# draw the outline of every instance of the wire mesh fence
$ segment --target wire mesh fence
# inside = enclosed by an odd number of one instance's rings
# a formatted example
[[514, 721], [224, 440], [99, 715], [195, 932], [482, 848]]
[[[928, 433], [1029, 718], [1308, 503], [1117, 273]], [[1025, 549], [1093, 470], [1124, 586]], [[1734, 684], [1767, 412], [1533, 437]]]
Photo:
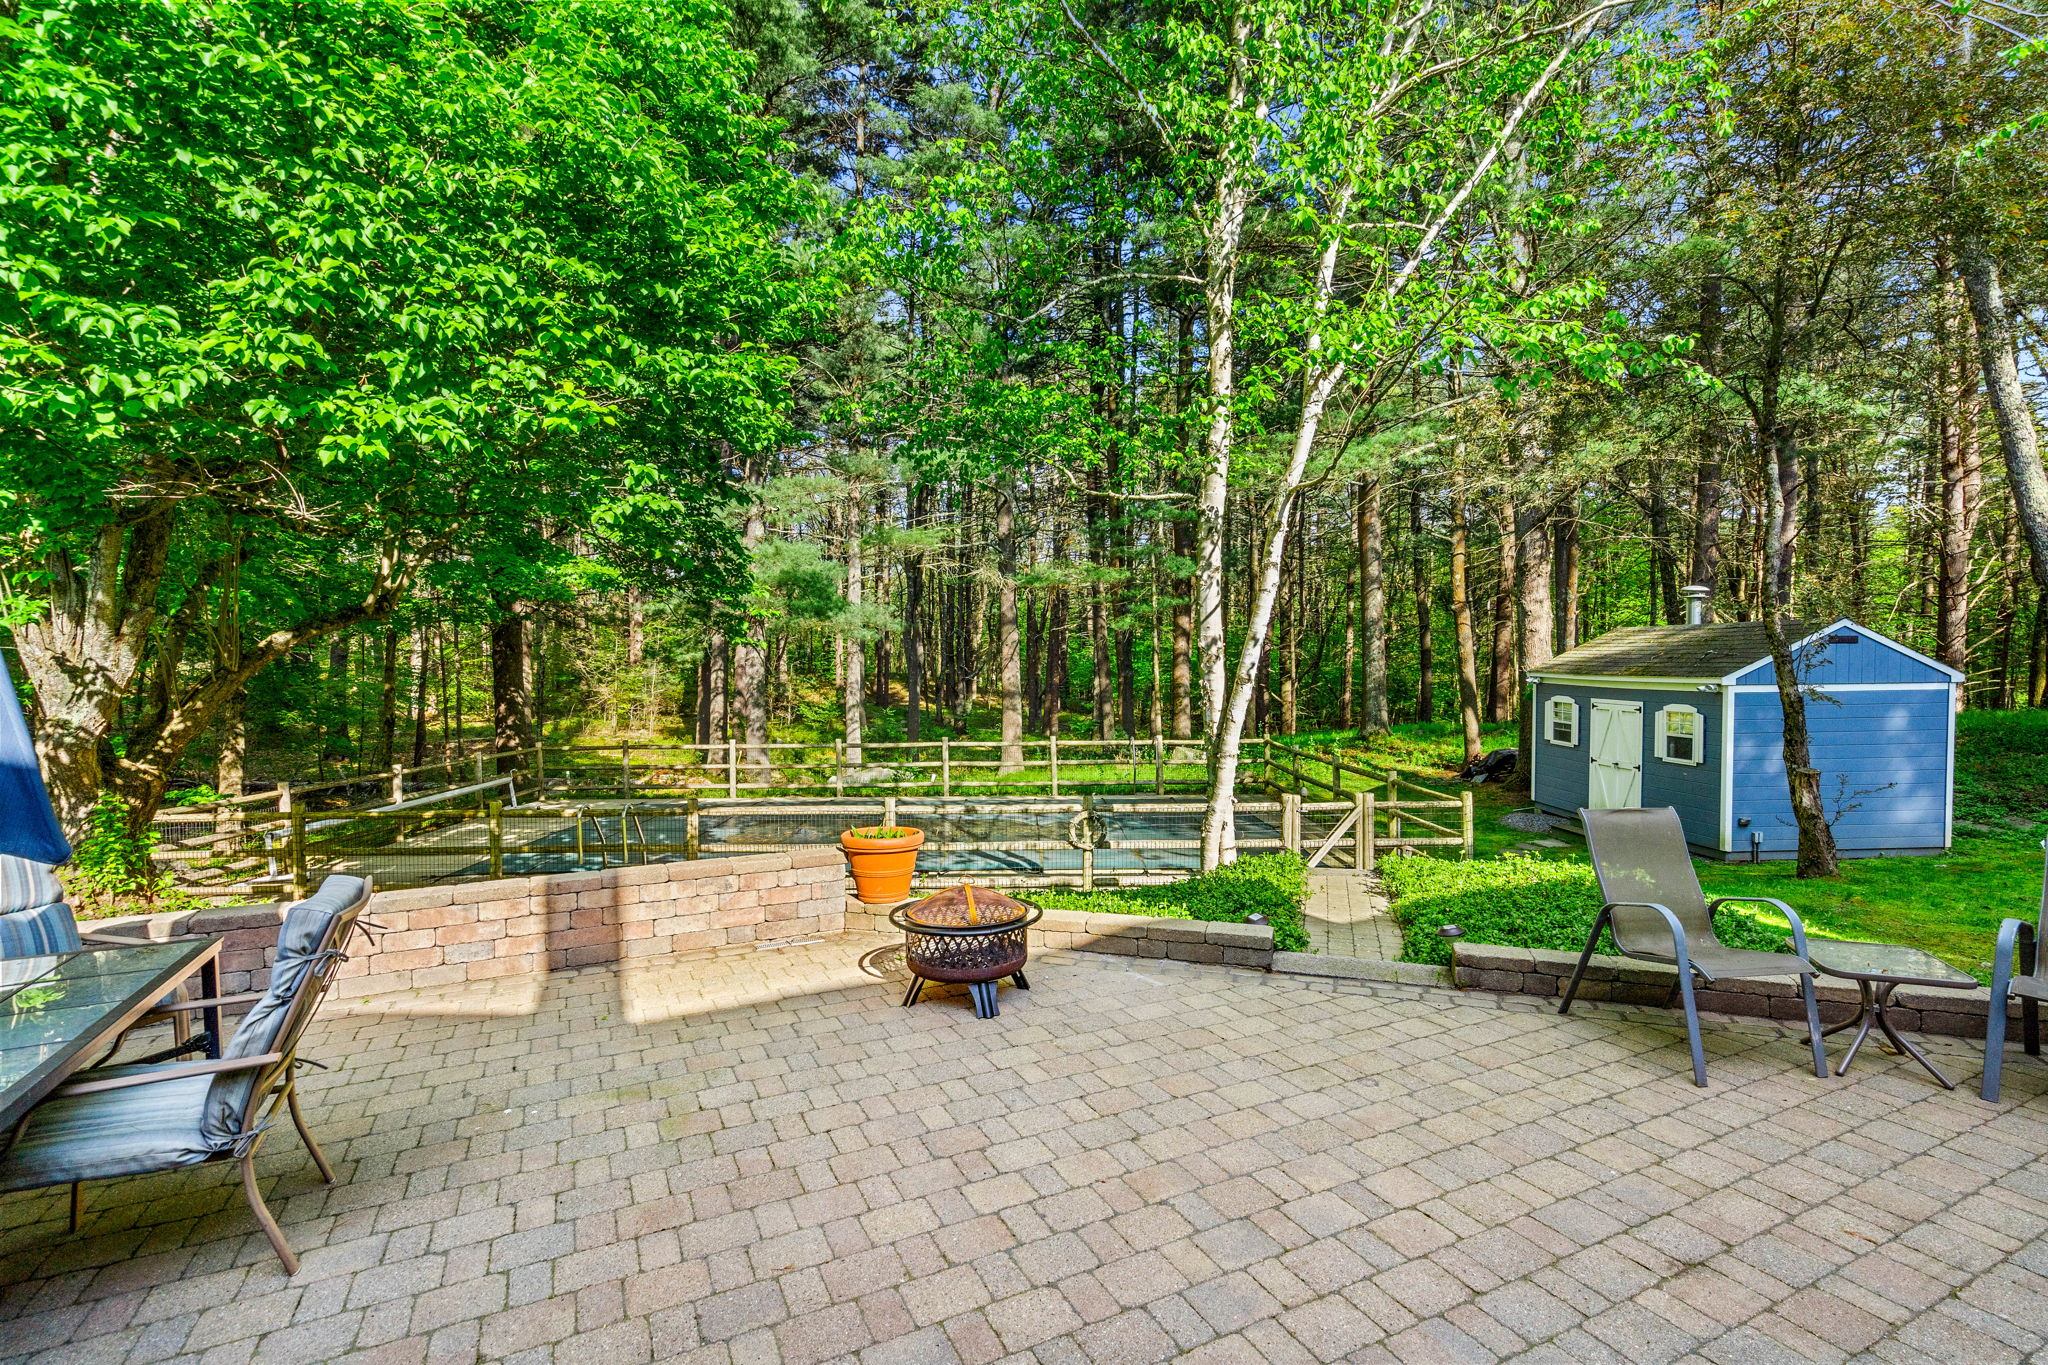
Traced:
[[[165, 814], [159, 858], [184, 864], [188, 880], [238, 894], [305, 887], [326, 872], [368, 872], [387, 888], [837, 845], [841, 831], [869, 824], [913, 824], [927, 834], [918, 872], [924, 883], [966, 876], [997, 883], [1094, 885], [1179, 879], [1199, 869], [1205, 807], [1200, 750], [1156, 740], [1034, 740], [1006, 755], [1001, 745], [938, 740], [917, 744], [780, 744], [768, 747], [771, 773], [748, 767], [743, 745], [549, 746], [366, 775]], [[1456, 847], [1469, 858], [1473, 841], [1470, 793], [1453, 795], [1288, 746], [1263, 741], [1248, 767], [1248, 792], [1234, 803], [1238, 851], [1298, 850], [1315, 866], [1369, 869], [1385, 851]]]

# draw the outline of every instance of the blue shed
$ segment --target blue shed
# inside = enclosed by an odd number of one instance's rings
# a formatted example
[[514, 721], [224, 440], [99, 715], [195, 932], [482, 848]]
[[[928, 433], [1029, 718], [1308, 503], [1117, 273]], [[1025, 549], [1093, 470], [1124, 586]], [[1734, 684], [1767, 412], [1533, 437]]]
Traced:
[[[1535, 802], [1546, 813], [1571, 817], [1579, 808], [1675, 806], [1696, 855], [1726, 859], [1792, 858], [1798, 845], [1782, 762], [1782, 714], [1762, 622], [1733, 622], [1619, 629], [1569, 651], [1531, 674], [1537, 711], [1529, 778]], [[1946, 850], [1952, 836], [1955, 718], [1962, 678], [1959, 672], [1845, 618], [1830, 625], [1792, 627], [1798, 675], [1806, 690], [1812, 757], [1821, 774], [1822, 795], [1840, 852], [1847, 857], [1929, 854]]]

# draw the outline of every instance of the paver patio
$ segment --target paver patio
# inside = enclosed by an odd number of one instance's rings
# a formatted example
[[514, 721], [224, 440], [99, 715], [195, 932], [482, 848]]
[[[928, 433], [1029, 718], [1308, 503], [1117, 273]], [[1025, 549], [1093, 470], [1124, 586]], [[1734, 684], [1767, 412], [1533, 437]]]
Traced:
[[[1831, 1083], [1805, 1073], [1798, 1039], [1773, 1024], [1727, 1022], [1709, 1029], [1713, 1088], [1692, 1087], [1671, 1018], [1596, 1007], [1564, 1020], [1528, 1001], [1089, 954], [1041, 954], [1028, 993], [1005, 990], [1000, 1020], [975, 1022], [959, 992], [905, 1011], [884, 971], [886, 940], [851, 934], [806, 946], [492, 981], [392, 998], [335, 998], [313, 1030], [310, 1054], [342, 1065], [306, 1079], [312, 1119], [344, 1181], [324, 1188], [287, 1128], [263, 1149], [280, 1217], [306, 1263], [287, 1281], [221, 1168], [93, 1186], [83, 1237], [64, 1236], [61, 1193], [0, 1199], [0, 1356], [39, 1361], [829, 1361], [1663, 1361], [2019, 1361], [2048, 1341], [2048, 1120], [2043, 1067], [2015, 1062], [1999, 1108], [1878, 1057]], [[1974, 1073], [1969, 1044], [1930, 1040], [1957, 1073]]]

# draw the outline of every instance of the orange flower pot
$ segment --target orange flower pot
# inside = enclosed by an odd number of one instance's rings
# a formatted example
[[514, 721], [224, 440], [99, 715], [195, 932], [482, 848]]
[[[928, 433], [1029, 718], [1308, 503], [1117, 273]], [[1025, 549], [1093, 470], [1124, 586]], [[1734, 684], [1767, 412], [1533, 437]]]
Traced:
[[851, 829], [841, 833], [840, 842], [854, 879], [857, 899], [866, 904], [893, 904], [908, 898], [919, 850], [925, 841], [923, 830], [909, 829], [889, 837], [878, 837], [875, 826], [864, 829]]

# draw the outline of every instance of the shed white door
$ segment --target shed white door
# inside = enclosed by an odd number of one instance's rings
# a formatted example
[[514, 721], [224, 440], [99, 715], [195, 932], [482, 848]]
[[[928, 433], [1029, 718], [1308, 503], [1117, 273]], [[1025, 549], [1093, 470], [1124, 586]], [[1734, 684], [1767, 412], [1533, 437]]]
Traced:
[[1642, 703], [1593, 699], [1589, 732], [1589, 807], [1593, 809], [1630, 808], [1640, 806], [1643, 716]]

